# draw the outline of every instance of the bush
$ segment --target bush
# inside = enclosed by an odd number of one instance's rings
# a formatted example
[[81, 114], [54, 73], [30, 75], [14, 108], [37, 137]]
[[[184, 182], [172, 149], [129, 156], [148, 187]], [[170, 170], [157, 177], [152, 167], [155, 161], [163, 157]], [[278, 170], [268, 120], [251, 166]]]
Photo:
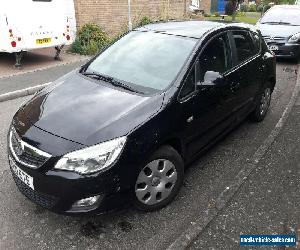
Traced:
[[153, 21], [150, 17], [146, 16], [143, 16], [140, 21], [139, 24], [139, 26], [145, 26], [145, 25], [153, 23]]
[[99, 25], [95, 24], [85, 24], [78, 33], [75, 42], [73, 43], [71, 51], [75, 53], [78, 53], [84, 55], [93, 55], [100, 51], [101, 50], [106, 46], [109, 44], [110, 40], [107, 34], [103, 31]]
[[203, 16], [206, 17], [211, 17], [211, 15], [207, 13], [204, 13]]
[[256, 12], [256, 4], [250, 4], [249, 6], [249, 10], [247, 11], [252, 12]]
[[246, 13], [245, 12], [237, 11], [236, 14], [237, 17], [245, 17], [246, 15]]
[[219, 12], [215, 12], [213, 15], [216, 17], [220, 17], [220, 13]]
[[233, 1], [226, 1], [225, 10], [225, 14], [230, 16], [233, 15], [234, 11], [235, 11], [235, 7], [232, 2]]
[[243, 2], [240, 6], [240, 11], [243, 12], [248, 12], [249, 11], [249, 7], [248, 4], [244, 3]]

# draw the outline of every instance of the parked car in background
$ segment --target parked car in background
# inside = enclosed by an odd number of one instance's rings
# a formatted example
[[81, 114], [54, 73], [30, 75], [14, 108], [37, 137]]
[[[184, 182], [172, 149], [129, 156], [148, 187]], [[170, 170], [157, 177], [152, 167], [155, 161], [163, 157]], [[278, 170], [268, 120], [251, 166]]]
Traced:
[[297, 60], [300, 59], [300, 6], [296, 5], [276, 5], [267, 11], [263, 17], [257, 22], [257, 27], [261, 32], [270, 50], [274, 52], [277, 57], [281, 57], [292, 58]]
[[72, 44], [76, 35], [76, 24], [74, 4], [73, 0], [6, 0], [2, 0], [0, 10], [0, 52], [15, 53], [16, 55], [16, 67], [20, 67], [21, 65], [22, 52], [41, 48], [52, 47], [56, 48], [56, 53], [55, 58], [58, 59], [62, 48], [62, 46]]
[[153, 24], [138, 28], [123, 37], [94, 58], [80, 69], [69, 73], [38, 93], [29, 101], [21, 107], [14, 117], [8, 134], [9, 160], [13, 177], [20, 191], [34, 202], [57, 213], [71, 214], [84, 213], [99, 213], [133, 202], [137, 208], [146, 211], [151, 211], [162, 208], [172, 201], [182, 185], [186, 166], [194, 159], [238, 125], [241, 121], [250, 115], [253, 120], [258, 122], [263, 120], [267, 114], [276, 80], [276, 72], [275, 57], [268, 49], [260, 34], [253, 26], [242, 24], [226, 24], [214, 22], [188, 21]]

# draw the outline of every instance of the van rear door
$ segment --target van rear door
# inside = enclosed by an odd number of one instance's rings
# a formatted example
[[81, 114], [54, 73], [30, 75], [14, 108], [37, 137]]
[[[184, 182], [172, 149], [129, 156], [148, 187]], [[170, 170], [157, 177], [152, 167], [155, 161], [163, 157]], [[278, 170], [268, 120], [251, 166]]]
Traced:
[[[36, 48], [50, 47], [69, 43], [75, 34], [71, 32], [70, 22], [72, 15], [72, 8], [74, 19], [75, 17], [74, 5], [73, 1], [67, 0], [62, 1], [62, 0], [10, 0], [10, 4], [7, 9], [8, 24], [13, 30], [15, 36], [22, 38], [19, 46], [23, 46], [23, 50], [28, 50]], [[67, 41], [67, 34], [69, 38]]]

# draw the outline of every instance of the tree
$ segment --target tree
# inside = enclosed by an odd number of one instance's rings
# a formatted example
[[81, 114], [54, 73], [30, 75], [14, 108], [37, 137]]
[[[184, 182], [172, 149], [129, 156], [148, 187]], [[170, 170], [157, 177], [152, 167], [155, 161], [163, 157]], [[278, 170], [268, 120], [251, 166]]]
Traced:
[[239, 4], [243, 2], [243, 0], [230, 0], [226, 2], [225, 10], [225, 14], [228, 15], [232, 16], [232, 21], [235, 22], [236, 20], [236, 12]]

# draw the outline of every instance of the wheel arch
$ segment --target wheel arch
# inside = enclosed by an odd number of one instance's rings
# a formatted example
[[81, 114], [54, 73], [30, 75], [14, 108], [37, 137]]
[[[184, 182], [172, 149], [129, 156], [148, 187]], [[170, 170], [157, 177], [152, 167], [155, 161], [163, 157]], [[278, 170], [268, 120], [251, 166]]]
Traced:
[[185, 152], [183, 144], [180, 138], [175, 137], [171, 138], [170, 138], [165, 141], [159, 146], [168, 145], [174, 148], [182, 158], [184, 161], [185, 157]]
[[271, 84], [271, 89], [273, 93], [275, 86], [276, 82], [276, 78], [273, 76], [272, 76], [267, 79], [267, 83]]

